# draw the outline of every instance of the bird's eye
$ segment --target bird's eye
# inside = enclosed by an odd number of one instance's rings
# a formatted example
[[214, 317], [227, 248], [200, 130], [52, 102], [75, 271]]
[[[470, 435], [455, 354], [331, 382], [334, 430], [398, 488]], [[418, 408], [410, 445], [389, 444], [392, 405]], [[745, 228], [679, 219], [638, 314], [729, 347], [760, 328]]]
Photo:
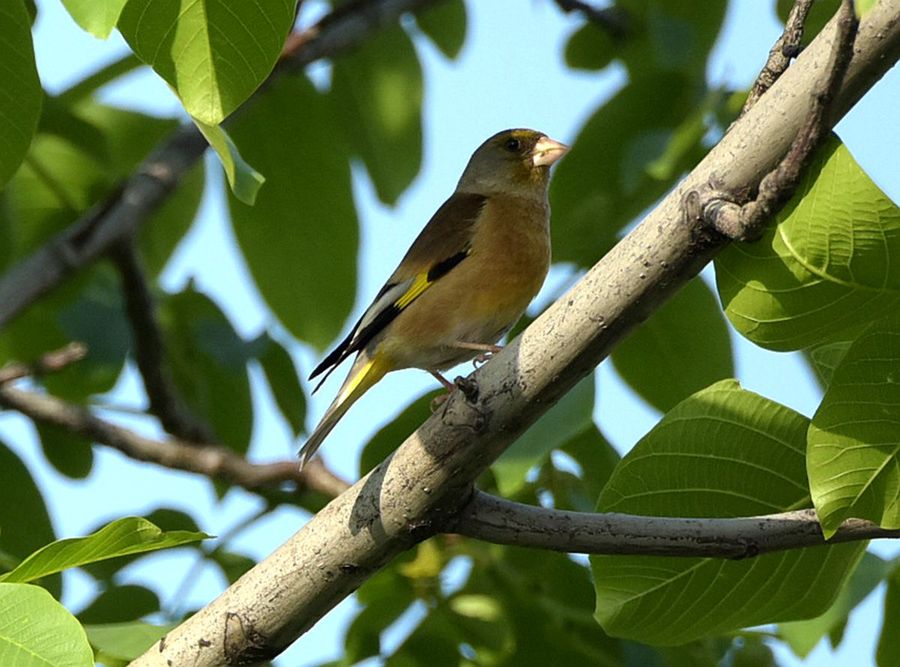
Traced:
[[506, 141], [505, 146], [506, 149], [512, 152], [517, 152], [520, 148], [520, 143], [518, 139], [514, 138], [511, 138]]

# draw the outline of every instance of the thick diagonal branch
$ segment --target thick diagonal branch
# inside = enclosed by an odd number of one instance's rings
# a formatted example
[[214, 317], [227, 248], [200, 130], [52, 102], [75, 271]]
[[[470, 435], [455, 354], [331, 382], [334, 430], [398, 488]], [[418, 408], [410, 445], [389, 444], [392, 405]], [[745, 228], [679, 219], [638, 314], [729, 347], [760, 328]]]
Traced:
[[[447, 524], [473, 497], [473, 481], [534, 421], [600, 362], [622, 336], [645, 319], [728, 243], [725, 237], [708, 235], [702, 222], [685, 220], [681, 207], [685, 194], [708, 182], [714, 172], [730, 192], [754, 188], [786, 152], [803, 123], [810, 97], [824, 73], [838, 29], [833, 20], [784, 74], [693, 171], [640, 224], [522, 334], [473, 375], [480, 391], [474, 402], [457, 392], [388, 459], [320, 512], [281, 547], [132, 664], [138, 666], [190, 663], [198, 667], [274, 657], [359, 585], [403, 550]], [[829, 124], [837, 121], [896, 61], [900, 53], [900, 24], [897, 0], [891, 0], [872, 7], [859, 29], [854, 56], [838, 93]], [[227, 642], [237, 627], [254, 642], [241, 644]]]

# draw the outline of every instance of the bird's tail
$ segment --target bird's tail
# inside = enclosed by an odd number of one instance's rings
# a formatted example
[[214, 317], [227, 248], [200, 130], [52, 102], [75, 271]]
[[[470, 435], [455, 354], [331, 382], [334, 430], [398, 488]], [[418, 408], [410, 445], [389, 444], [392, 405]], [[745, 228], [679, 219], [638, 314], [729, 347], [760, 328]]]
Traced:
[[359, 399], [364, 393], [381, 379], [390, 369], [389, 364], [380, 355], [370, 358], [362, 351], [355, 361], [348, 375], [337, 396], [331, 404], [320, 421], [299, 452], [301, 470], [314, 455], [326, 437], [355, 401]]

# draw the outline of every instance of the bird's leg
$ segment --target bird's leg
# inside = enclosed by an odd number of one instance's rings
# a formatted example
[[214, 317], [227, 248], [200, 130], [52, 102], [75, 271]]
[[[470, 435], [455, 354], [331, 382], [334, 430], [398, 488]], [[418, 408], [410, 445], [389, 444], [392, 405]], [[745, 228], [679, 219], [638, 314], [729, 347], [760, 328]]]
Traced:
[[445, 378], [439, 373], [437, 371], [429, 370], [428, 372], [436, 379], [440, 382], [442, 386], [446, 389], [447, 393], [435, 397], [432, 401], [430, 407], [432, 413], [436, 412], [449, 398], [452, 392], [456, 390], [456, 385]]
[[478, 343], [463, 341], [456, 341], [453, 346], [461, 349], [472, 350], [480, 352], [473, 360], [473, 364], [476, 368], [480, 365], [488, 361], [492, 355], [501, 351], [503, 347], [499, 345], [493, 344]]

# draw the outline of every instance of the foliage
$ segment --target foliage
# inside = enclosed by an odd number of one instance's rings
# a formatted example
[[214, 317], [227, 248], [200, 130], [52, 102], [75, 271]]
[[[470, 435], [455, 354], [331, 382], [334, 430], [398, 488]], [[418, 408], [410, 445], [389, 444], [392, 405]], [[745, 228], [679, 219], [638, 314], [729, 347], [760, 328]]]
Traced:
[[[188, 173], [135, 237], [165, 351], [163, 372], [190, 411], [230, 453], [246, 456], [261, 408], [283, 416], [288, 440], [304, 433], [308, 389], [299, 381], [296, 359], [330, 345], [356, 303], [360, 216], [354, 204], [354, 177], [366, 173], [380, 202], [394, 206], [424, 165], [423, 112], [430, 94], [422, 51], [431, 48], [450, 61], [465, 53], [469, 17], [463, 0], [443, 2], [378, 31], [359, 48], [330, 57], [326, 71], [282, 71], [279, 58], [298, 5], [294, 0], [260, 0], [250, 3], [125, 0], [62, 0], [75, 23], [101, 39], [118, 29], [133, 52], [56, 95], [42, 90], [32, 54], [30, 3], [10, 0], [0, 13], [0, 277], [92, 211], [102, 210], [146, 157], [183, 122], [194, 122], [219, 157], [229, 188], [226, 225], [248, 270], [247, 285], [269, 308], [268, 324], [250, 335], [237, 329], [228, 310], [192, 281], [177, 288], [160, 277], [194, 224], [202, 198], [224, 196], [200, 165]], [[817, 155], [797, 193], [759, 243], [733, 245], [715, 260], [717, 297], [704, 281], [693, 281], [616, 348], [611, 364], [634, 393], [663, 415], [658, 424], [621, 459], [593, 419], [598, 393], [590, 376], [568, 394], [490, 468], [478, 486], [520, 501], [563, 509], [690, 517], [744, 517], [815, 506], [827, 537], [849, 516], [900, 529], [900, 210], [868, 177], [836, 136]], [[357, 593], [359, 608], [345, 632], [342, 666], [377, 657], [386, 665], [774, 665], [772, 635], [803, 657], [824, 637], [839, 645], [849, 613], [879, 584], [888, 582], [878, 665], [898, 663], [900, 637], [888, 630], [900, 619], [900, 566], [866, 553], [863, 544], [804, 549], [740, 561], [601, 556], [585, 559], [505, 548], [447, 535], [428, 540], [373, 576]], [[734, 117], [743, 92], [717, 89], [706, 82], [709, 57], [728, 9], [726, 2], [686, 3], [673, 0], [620, 0], [613, 4], [629, 18], [622, 34], [582, 19], [561, 54], [572, 70], [622, 70], [627, 80], [586, 119], [552, 181], [554, 258], [578, 271], [590, 266], [701, 158]], [[255, 563], [233, 545], [236, 533], [257, 525], [283, 502], [314, 512], [323, 504], [319, 495], [259, 492], [264, 507], [211, 547], [190, 514], [168, 508], [111, 522], [85, 538], [56, 540], [44, 480], [35, 479], [10, 445], [0, 444], [0, 664], [25, 664], [25, 653], [53, 665], [127, 664], [175, 624], [187, 608], [161, 608], [160, 591], [129, 582], [122, 572], [158, 549], [179, 546], [231, 583]], [[120, 278], [111, 262], [101, 261], [73, 275], [0, 331], [0, 360], [31, 360], [74, 339], [87, 343], [91, 354], [76, 366], [31, 381], [33, 387], [99, 413], [105, 393], [135, 369], [135, 336]], [[824, 384], [820, 405], [809, 419], [734, 382], [733, 332], [766, 349], [803, 352]], [[149, 67], [174, 90], [186, 112], [179, 118], [159, 118], [106, 104], [102, 92], [137, 67]], [[37, 423], [43, 455], [64, 477], [82, 480], [94, 469], [93, 446], [82, 433]], [[372, 469], [426, 417], [433, 394], [413, 401], [367, 443], [359, 462], [360, 475]], [[93, 584], [93, 596], [75, 616], [62, 606], [63, 572], [78, 567]], [[830, 3], [817, 3], [809, 34], [819, 31]], [[208, 481], [220, 500], [231, 492], [228, 482]], [[746, 628], [776, 623], [774, 634]]]

